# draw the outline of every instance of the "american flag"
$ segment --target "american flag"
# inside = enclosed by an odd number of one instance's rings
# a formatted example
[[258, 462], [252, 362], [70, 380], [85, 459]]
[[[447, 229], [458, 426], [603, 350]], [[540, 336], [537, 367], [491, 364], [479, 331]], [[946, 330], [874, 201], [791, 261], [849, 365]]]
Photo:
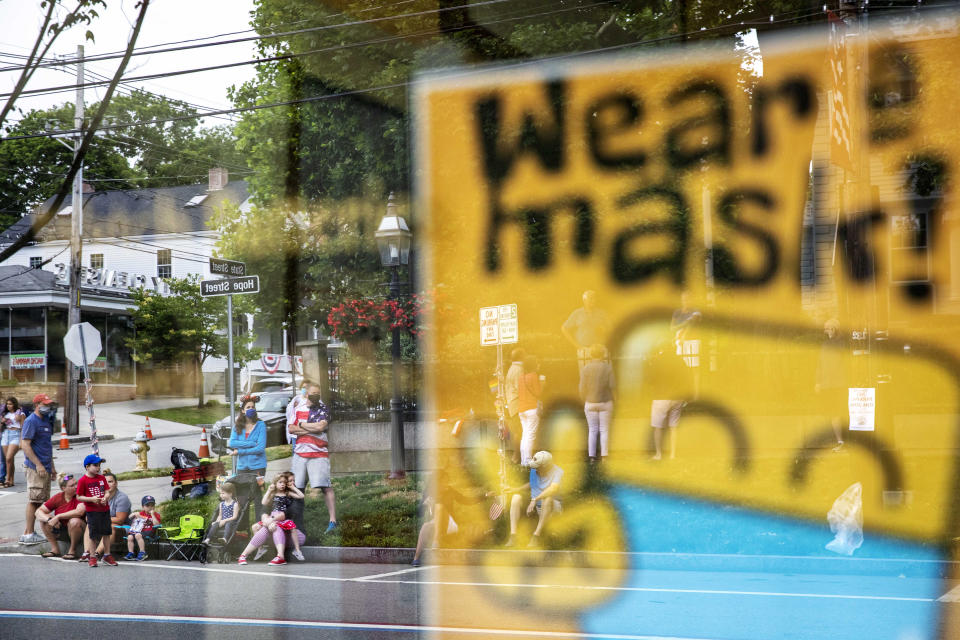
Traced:
[[845, 38], [847, 28], [845, 22], [833, 12], [827, 11], [829, 30], [830, 54], [829, 63], [832, 81], [830, 107], [830, 156], [832, 163], [853, 173], [851, 131], [849, 111], [847, 104], [847, 56]]

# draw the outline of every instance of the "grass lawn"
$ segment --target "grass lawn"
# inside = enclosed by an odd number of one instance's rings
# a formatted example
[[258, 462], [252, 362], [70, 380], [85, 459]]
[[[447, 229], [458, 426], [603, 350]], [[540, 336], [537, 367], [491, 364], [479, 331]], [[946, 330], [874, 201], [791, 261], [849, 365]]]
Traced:
[[[332, 478], [337, 500], [337, 519], [341, 526], [339, 533], [324, 535], [328, 518], [323, 498], [307, 498], [305, 508], [305, 523], [308, 545], [358, 547], [392, 547], [411, 548], [415, 546], [418, 532], [417, 508], [423, 488], [423, 479], [417, 474], [409, 474], [405, 482], [399, 484], [385, 479], [382, 474], [357, 474]], [[196, 514], [208, 518], [220, 499], [215, 495], [209, 495], [201, 498], [162, 502], [158, 507], [165, 523], [175, 525], [183, 514]]]
[[[173, 470], [172, 466], [153, 468], [144, 471], [130, 471], [117, 473], [117, 477], [118, 481], [158, 477], [169, 476]], [[291, 457], [291, 451], [289, 445], [280, 445], [266, 448], [266, 454], [268, 462], [271, 461]], [[225, 466], [229, 468], [230, 460], [230, 456], [220, 456], [219, 461], [223, 462]]]
[[190, 425], [213, 424], [229, 414], [229, 407], [218, 404], [209, 404], [199, 410], [196, 406], [177, 407], [140, 412], [135, 414]]

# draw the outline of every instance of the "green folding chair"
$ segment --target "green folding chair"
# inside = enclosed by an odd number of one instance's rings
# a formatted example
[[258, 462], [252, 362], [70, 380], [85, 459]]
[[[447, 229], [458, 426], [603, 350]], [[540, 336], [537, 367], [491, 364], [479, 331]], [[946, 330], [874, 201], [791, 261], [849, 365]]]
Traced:
[[204, 546], [201, 544], [205, 530], [205, 521], [203, 516], [188, 514], [181, 516], [178, 527], [158, 527], [159, 541], [169, 543], [172, 547], [166, 560], [171, 560], [177, 557], [182, 558], [186, 561], [191, 561], [197, 559], [203, 560]]

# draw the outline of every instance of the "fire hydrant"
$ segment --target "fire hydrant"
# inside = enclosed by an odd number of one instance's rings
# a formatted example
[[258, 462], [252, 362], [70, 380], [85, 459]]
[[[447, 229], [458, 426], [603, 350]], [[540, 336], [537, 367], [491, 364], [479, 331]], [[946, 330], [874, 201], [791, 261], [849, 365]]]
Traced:
[[130, 451], [138, 456], [138, 460], [135, 471], [146, 471], [148, 467], [147, 452], [151, 449], [147, 443], [148, 439], [145, 432], [141, 430], [136, 434], [130, 447]]

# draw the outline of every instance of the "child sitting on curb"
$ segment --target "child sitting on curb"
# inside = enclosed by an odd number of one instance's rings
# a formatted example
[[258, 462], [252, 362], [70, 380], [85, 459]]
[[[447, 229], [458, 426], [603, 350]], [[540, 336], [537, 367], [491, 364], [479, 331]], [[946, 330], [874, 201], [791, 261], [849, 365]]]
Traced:
[[[146, 559], [144, 535], [152, 533], [154, 527], [161, 525], [161, 517], [155, 508], [155, 499], [148, 495], [142, 498], [142, 509], [134, 515], [127, 539], [128, 552], [123, 560], [131, 560], [142, 561]], [[134, 540], [140, 548], [138, 555], [134, 556]]]
[[292, 553], [297, 560], [303, 561], [304, 557], [300, 548], [300, 538], [294, 522], [286, 517], [293, 499], [303, 499], [304, 495], [289, 478], [289, 473], [278, 473], [264, 496], [262, 501], [265, 506], [273, 502], [271, 514], [264, 514], [259, 522], [253, 525], [254, 536], [238, 558], [238, 564], [247, 565], [247, 554], [254, 549], [258, 549], [254, 561], [266, 552], [265, 544], [268, 534], [272, 536], [278, 555], [268, 564], [275, 565], [285, 565], [284, 553], [286, 545], [286, 532], [290, 531], [294, 549]]

